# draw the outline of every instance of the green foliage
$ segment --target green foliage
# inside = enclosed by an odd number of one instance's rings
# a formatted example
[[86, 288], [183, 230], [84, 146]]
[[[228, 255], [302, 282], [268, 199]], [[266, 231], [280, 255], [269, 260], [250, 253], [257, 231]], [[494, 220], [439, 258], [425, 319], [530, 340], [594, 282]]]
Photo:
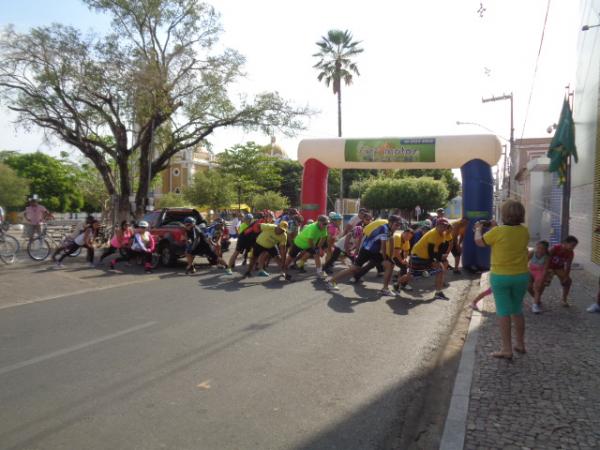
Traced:
[[[150, 180], [167, 167], [169, 159], [184, 150], [206, 142], [215, 129], [236, 127], [249, 131], [277, 131], [291, 136], [304, 127], [303, 119], [313, 113], [307, 108], [294, 106], [276, 93], [266, 92], [251, 98], [231, 99], [228, 92], [244, 75], [244, 57], [234, 50], [222, 46], [218, 41], [222, 30], [219, 15], [210, 5], [196, 0], [81, 0], [90, 8], [113, 19], [110, 33], [84, 33], [74, 27], [58, 24], [35, 27], [23, 34], [11, 26], [3, 30], [0, 46], [0, 102], [17, 113], [20, 124], [25, 127], [38, 127], [78, 149], [99, 171], [108, 193], [119, 196], [120, 213], [128, 212], [128, 196], [137, 191], [138, 215], [144, 209]], [[139, 177], [132, 182], [131, 167], [135, 167]]]
[[166, 193], [156, 200], [156, 207], [158, 208], [179, 207], [183, 207], [190, 206], [190, 202], [185, 196], [181, 194], [171, 193]]
[[228, 208], [236, 199], [231, 179], [227, 177], [215, 170], [209, 170], [196, 173], [193, 185], [184, 192], [184, 198], [194, 205], [206, 206], [213, 210]]
[[319, 52], [312, 56], [319, 58], [319, 62], [313, 66], [319, 70], [318, 81], [324, 81], [327, 86], [333, 85], [333, 93], [336, 94], [341, 91], [341, 81], [343, 80], [346, 85], [352, 84], [353, 79], [353, 75], [360, 75], [357, 65], [353, 62], [351, 58], [363, 52], [363, 49], [359, 48], [360, 41], [354, 41], [351, 33], [347, 30], [343, 31], [339, 30], [329, 30], [327, 36], [323, 36], [320, 41], [315, 44], [319, 47]]
[[454, 176], [451, 169], [399, 169], [401, 170], [396, 170], [394, 176], [397, 178], [418, 177], [430, 177], [436, 180], [440, 180], [444, 182], [448, 191], [448, 196], [447, 201], [449, 201], [459, 194], [461, 187], [461, 183]]
[[89, 213], [105, 211], [109, 208], [110, 202], [110, 197], [103, 182], [100, 174], [96, 168], [89, 162], [84, 162], [78, 168], [77, 173], [76, 186], [83, 198], [84, 204], [82, 210]]
[[43, 203], [50, 211], [61, 212], [75, 212], [80, 211], [84, 204], [84, 197], [77, 188], [78, 174], [78, 168], [70, 164], [39, 152], [35, 153], [10, 155], [5, 159], [4, 163], [14, 169], [18, 176], [30, 180], [30, 193], [39, 195]]
[[217, 161], [219, 165], [219, 172], [230, 178], [236, 191], [241, 188], [241, 199], [245, 202], [251, 200], [255, 194], [267, 190], [275, 190], [281, 185], [282, 179], [280, 172], [275, 162], [277, 160], [264, 154], [262, 147], [253, 142], [249, 142], [243, 145], [237, 145], [217, 155]]
[[285, 208], [289, 207], [289, 203], [288, 199], [277, 192], [269, 191], [259, 194], [258, 194], [253, 197], [251, 205], [254, 210], [262, 210], [267, 209], [275, 211], [281, 210]]
[[274, 164], [275, 168], [278, 170], [281, 177], [281, 182], [276, 190], [289, 199], [291, 205], [296, 206], [300, 206], [300, 193], [302, 182], [303, 167], [298, 161], [275, 159]]
[[0, 163], [0, 206], [9, 207], [21, 207], [25, 205], [27, 197], [29, 193], [29, 183], [26, 179], [19, 177], [15, 171], [7, 165]]
[[361, 198], [362, 204], [366, 206], [377, 210], [386, 209], [395, 209], [412, 210], [415, 206], [419, 205], [426, 210], [430, 210], [439, 207], [445, 206], [448, 194], [448, 190], [443, 182], [429, 178], [410, 178], [394, 179], [388, 178], [386, 179], [375, 179], [368, 183], [365, 191]]

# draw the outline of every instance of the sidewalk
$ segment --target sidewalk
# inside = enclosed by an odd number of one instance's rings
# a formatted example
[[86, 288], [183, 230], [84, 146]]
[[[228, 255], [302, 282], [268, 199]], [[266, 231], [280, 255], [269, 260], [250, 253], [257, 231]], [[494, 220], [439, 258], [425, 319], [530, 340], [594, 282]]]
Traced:
[[[559, 305], [561, 288], [556, 278], [543, 295], [544, 313], [535, 316], [525, 307], [527, 355], [516, 354], [512, 362], [492, 358], [488, 355], [499, 348], [500, 340], [492, 297], [488, 297], [483, 302], [481, 323], [477, 345], [466, 427], [465, 449], [600, 449], [600, 314], [587, 313], [585, 309], [596, 299], [598, 279], [582, 269], [571, 272], [574, 281], [570, 296], [571, 308], [564, 308]], [[526, 304], [531, 304], [531, 298], [526, 294]]]

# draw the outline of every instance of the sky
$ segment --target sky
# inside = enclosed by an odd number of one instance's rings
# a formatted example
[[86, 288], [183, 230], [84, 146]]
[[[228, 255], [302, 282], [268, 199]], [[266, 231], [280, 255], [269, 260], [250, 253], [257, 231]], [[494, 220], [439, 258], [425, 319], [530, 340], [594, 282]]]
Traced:
[[[236, 91], [251, 94], [266, 91], [276, 91], [297, 105], [310, 107], [320, 113], [306, 121], [306, 129], [293, 138], [276, 135], [277, 142], [292, 158], [296, 157], [298, 142], [304, 138], [337, 137], [337, 101], [331, 90], [317, 80], [316, 59], [312, 56], [317, 50], [316, 42], [331, 29], [349, 30], [365, 51], [355, 59], [361, 73], [351, 86], [342, 88], [343, 136], [348, 137], [409, 137], [493, 133], [506, 140], [510, 134], [510, 103], [506, 101], [482, 103], [482, 98], [514, 93], [515, 138], [548, 136], [546, 127], [558, 121], [566, 86], [574, 88], [577, 40], [581, 29], [579, 2], [572, 0], [420, 0], [370, 1], [339, 0], [294, 2], [286, 0], [214, 0], [210, 2], [220, 13], [223, 29], [220, 45], [236, 49], [246, 57], [246, 78], [235, 87]], [[73, 25], [85, 30], [107, 30], [109, 19], [89, 11], [79, 0], [0, 0], [0, 27], [10, 23], [22, 32], [31, 27], [57, 22]], [[0, 108], [0, 148], [27, 151], [39, 150], [55, 154], [68, 149], [65, 143], [45, 143], [42, 132], [14, 130], [13, 116]], [[216, 152], [249, 140], [267, 144], [270, 138], [259, 134], [245, 134], [236, 130], [220, 130], [210, 138]], [[539, 61], [535, 67], [543, 30], [544, 36]], [[457, 125], [457, 121], [475, 123], [480, 125]], [[544, 23], [548, 3], [550, 7], [545, 28]]]

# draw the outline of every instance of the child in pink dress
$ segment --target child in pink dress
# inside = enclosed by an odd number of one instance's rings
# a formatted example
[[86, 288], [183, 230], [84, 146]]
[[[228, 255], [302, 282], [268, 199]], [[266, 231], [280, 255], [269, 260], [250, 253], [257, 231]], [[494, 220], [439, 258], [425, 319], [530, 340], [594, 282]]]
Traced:
[[529, 293], [534, 298], [534, 302], [532, 306], [532, 312], [538, 314], [542, 311], [541, 296], [544, 291], [547, 265], [549, 258], [549, 244], [547, 241], [543, 240], [537, 243], [534, 251], [529, 251], [529, 261], [530, 281], [528, 289]]

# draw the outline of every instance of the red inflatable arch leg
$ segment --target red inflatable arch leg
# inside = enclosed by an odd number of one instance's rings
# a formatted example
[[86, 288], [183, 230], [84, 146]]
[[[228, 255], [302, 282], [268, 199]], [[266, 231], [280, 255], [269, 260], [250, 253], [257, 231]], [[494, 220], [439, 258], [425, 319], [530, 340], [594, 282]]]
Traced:
[[327, 201], [328, 167], [316, 159], [309, 159], [304, 164], [302, 188], [301, 201], [302, 199], [301, 213], [306, 221], [310, 219], [316, 220], [318, 214], [326, 214]]

